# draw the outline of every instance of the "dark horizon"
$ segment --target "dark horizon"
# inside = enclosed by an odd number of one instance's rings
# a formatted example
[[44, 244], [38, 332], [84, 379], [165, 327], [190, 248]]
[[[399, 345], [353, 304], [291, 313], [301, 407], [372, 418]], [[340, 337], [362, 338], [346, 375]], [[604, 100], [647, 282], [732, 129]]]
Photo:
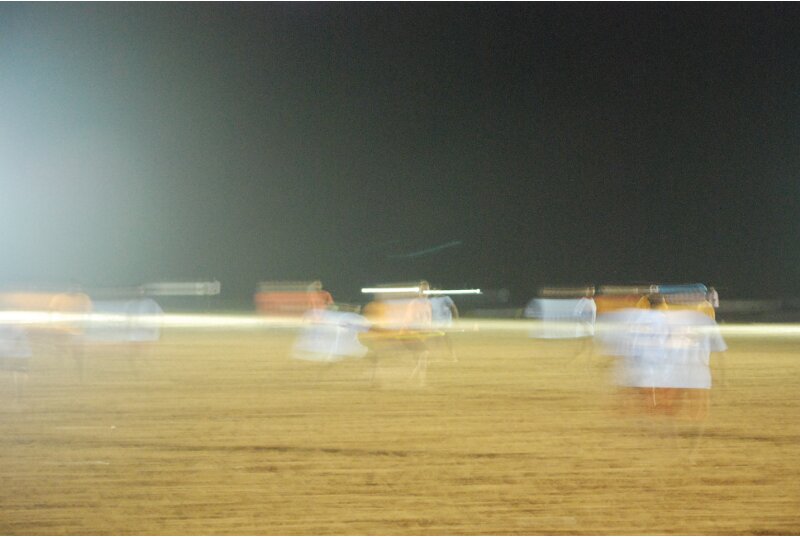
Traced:
[[424, 278], [441, 287], [509, 288], [514, 303], [523, 303], [540, 285], [651, 282], [701, 282], [716, 286], [723, 297], [800, 296], [800, 90], [800, 10], [795, 4], [361, 4], [279, 3], [69, 4], [5, 3], [0, 6], [0, 105], [5, 124], [0, 136], [1, 285], [74, 281], [88, 287], [129, 286], [157, 280], [219, 279], [226, 299], [247, 301], [260, 280], [321, 279], [334, 295], [352, 299], [363, 285]]

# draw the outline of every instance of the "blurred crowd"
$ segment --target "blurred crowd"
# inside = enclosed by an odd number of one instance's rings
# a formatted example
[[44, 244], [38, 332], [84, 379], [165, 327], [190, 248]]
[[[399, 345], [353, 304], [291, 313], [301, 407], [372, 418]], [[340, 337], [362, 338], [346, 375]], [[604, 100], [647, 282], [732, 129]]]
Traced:
[[[613, 383], [619, 388], [621, 408], [643, 410], [645, 414], [703, 420], [709, 409], [709, 391], [712, 386], [712, 355], [727, 349], [714, 318], [720, 300], [715, 290], [702, 284], [670, 285], [651, 284], [642, 286], [552, 287], [542, 288], [523, 310], [529, 322], [528, 334], [532, 339], [589, 341], [593, 355], [608, 356], [615, 360]], [[362, 290], [368, 298], [363, 305], [337, 302], [320, 280], [295, 282], [260, 282], [254, 295], [254, 307], [259, 316], [295, 319], [298, 327], [291, 354], [294, 359], [328, 364], [347, 359], [369, 359], [373, 382], [384, 364], [397, 359], [408, 362], [407, 381], [425, 387], [430, 359], [457, 364], [458, 358], [452, 339], [458, 331], [459, 309], [450, 294], [481, 291], [435, 289], [425, 280], [380, 285]], [[72, 358], [82, 378], [83, 356], [89, 347], [102, 345], [133, 356], [159, 341], [162, 332], [158, 320], [164, 313], [154, 296], [186, 295], [205, 296], [219, 293], [219, 282], [169, 282], [92, 296], [76, 288], [60, 292], [0, 292], [0, 371], [9, 372], [16, 400], [23, 396], [35, 349]]]

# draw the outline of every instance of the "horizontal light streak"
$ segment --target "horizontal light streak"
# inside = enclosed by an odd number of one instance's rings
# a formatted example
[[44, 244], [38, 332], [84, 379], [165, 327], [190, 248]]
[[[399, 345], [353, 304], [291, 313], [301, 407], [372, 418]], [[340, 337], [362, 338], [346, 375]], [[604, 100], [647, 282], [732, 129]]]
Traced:
[[419, 287], [387, 287], [383, 288], [379, 287], [377, 288], [362, 288], [361, 292], [365, 294], [371, 294], [394, 293], [419, 293], [420, 289]]
[[[18, 325], [39, 326], [72, 324], [125, 325], [182, 328], [234, 329], [298, 327], [306, 325], [310, 320], [296, 317], [270, 317], [251, 314], [206, 314], [202, 313], [134, 315], [99, 313], [66, 313], [23, 311], [0, 311], [0, 325]], [[556, 322], [524, 319], [498, 319], [462, 318], [454, 321], [450, 329], [460, 331], [509, 332], [527, 332], [544, 326], [555, 327], [562, 325], [566, 328], [576, 326], [573, 322], [560, 323]], [[726, 337], [777, 337], [800, 338], [800, 323], [755, 323], [751, 324], [737, 323], [723, 323], [718, 325], [719, 332]], [[599, 332], [625, 327], [597, 322], [594, 329]], [[698, 331], [703, 329], [697, 326]]]
[[[377, 288], [362, 288], [361, 291], [364, 294], [371, 294], [420, 293], [420, 287], [379, 287]], [[481, 289], [466, 289], [440, 290], [429, 290], [423, 291], [423, 294], [428, 295], [453, 295], [482, 294]]]
[[423, 292], [423, 294], [428, 295], [455, 295], [482, 294], [482, 291], [479, 289], [459, 289], [457, 290], [428, 290]]

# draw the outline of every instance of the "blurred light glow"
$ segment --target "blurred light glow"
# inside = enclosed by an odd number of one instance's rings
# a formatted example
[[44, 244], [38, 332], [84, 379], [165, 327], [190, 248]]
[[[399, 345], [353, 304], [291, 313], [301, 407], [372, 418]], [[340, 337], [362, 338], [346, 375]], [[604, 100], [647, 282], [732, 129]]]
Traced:
[[221, 286], [220, 281], [214, 281], [200, 282], [165, 282], [149, 283], [142, 286], [142, 292], [147, 295], [156, 296], [210, 296], [219, 295], [221, 291]]
[[365, 294], [397, 293], [420, 293], [420, 286], [414, 287], [386, 287], [364, 288], [361, 289], [361, 292]]
[[468, 289], [446, 290], [435, 290], [427, 290], [422, 293], [428, 295], [455, 295], [482, 294], [482, 291], [479, 289]]
[[[375, 288], [362, 288], [361, 292], [365, 294], [398, 293], [420, 293], [420, 287], [397, 287]], [[440, 290], [427, 290], [423, 291], [423, 294], [428, 295], [453, 295], [482, 294], [481, 289], [466, 289]]]
[[[68, 322], [81, 323], [108, 323], [135, 322], [145, 326], [152, 326], [176, 328], [239, 328], [243, 329], [276, 328], [284, 328], [305, 326], [308, 322], [296, 317], [266, 317], [258, 315], [186, 314], [151, 314], [126, 316], [117, 314], [79, 313], [57, 313], [30, 311], [0, 311], [0, 324], [33, 325], [43, 326]], [[511, 332], [526, 332], [542, 326], [543, 322], [537, 320], [463, 318], [453, 321], [453, 330], [460, 331]], [[775, 337], [800, 338], [800, 324], [743, 324], [723, 323], [718, 326], [719, 331], [727, 337]], [[597, 331], [615, 329], [599, 319], [596, 326]]]

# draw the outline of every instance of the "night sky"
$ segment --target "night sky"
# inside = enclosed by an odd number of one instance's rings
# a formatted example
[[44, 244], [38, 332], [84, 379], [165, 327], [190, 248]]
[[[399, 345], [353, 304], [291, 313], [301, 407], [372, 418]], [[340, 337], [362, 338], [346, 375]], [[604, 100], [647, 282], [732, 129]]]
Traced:
[[0, 17], [0, 285], [79, 282], [86, 286], [134, 285], [153, 280], [220, 279], [225, 297], [247, 302], [259, 280], [320, 278], [336, 297], [355, 298], [361, 285], [425, 278], [442, 287], [509, 288], [514, 302], [525, 302], [538, 286], [550, 284], [700, 281], [718, 286], [721, 297], [770, 297], [800, 293], [800, 6], [793, 4], [477, 4], [154, 3], [2, 4]]

